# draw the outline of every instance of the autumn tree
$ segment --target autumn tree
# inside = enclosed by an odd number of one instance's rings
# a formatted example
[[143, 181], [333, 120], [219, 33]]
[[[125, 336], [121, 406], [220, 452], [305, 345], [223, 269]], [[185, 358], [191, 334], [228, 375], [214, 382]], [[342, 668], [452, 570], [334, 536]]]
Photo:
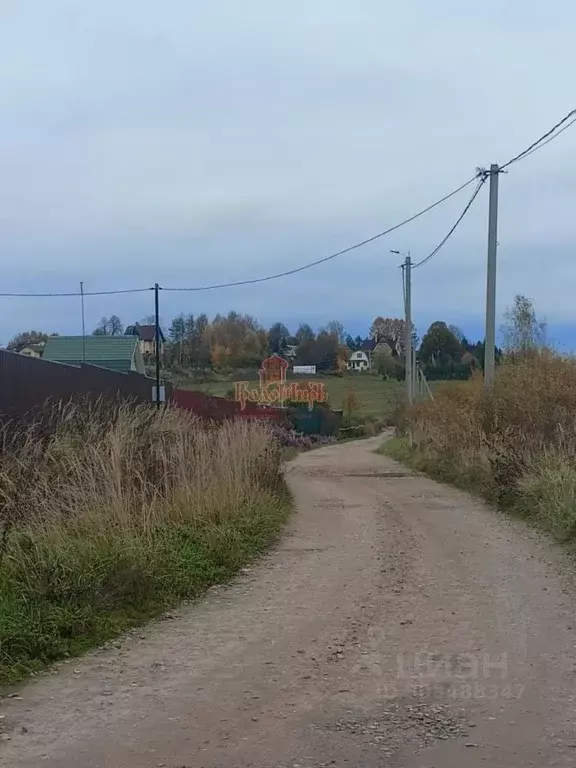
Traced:
[[336, 333], [330, 333], [326, 330], [321, 330], [316, 337], [303, 339], [297, 347], [296, 363], [300, 365], [315, 365], [318, 371], [328, 371], [341, 370], [346, 364], [348, 352], [344, 345], [340, 344], [338, 337]]
[[[465, 338], [462, 343], [466, 355], [470, 355], [473, 369], [474, 368], [484, 369], [485, 355], [485, 341], [470, 342]], [[495, 345], [495, 361], [497, 365], [502, 361], [503, 355], [502, 349]]]
[[336, 320], [332, 320], [327, 324], [325, 329], [327, 333], [335, 335], [337, 339], [339, 344], [344, 344], [346, 337], [346, 332], [343, 324]]
[[340, 342], [337, 333], [322, 331], [316, 336], [316, 341], [317, 369], [320, 371], [337, 370], [339, 355], [341, 348]]
[[302, 323], [298, 328], [295, 335], [296, 344], [300, 344], [304, 341], [309, 341], [315, 339], [315, 334], [313, 330], [310, 325], [306, 323]]
[[400, 357], [404, 356], [405, 336], [405, 323], [404, 319], [396, 318], [384, 318], [378, 315], [374, 320], [370, 329], [370, 337], [377, 343], [386, 343], [392, 351], [393, 355]]
[[170, 346], [168, 352], [168, 357], [170, 361], [186, 367], [201, 368], [209, 367], [211, 363], [210, 343], [207, 330], [209, 325], [208, 317], [204, 313], [197, 316], [180, 314], [172, 320], [169, 330]]
[[458, 326], [454, 324], [450, 324], [448, 327], [449, 329], [462, 345], [465, 347], [466, 339], [462, 331]]
[[351, 334], [347, 334], [346, 338], [345, 339], [345, 344], [348, 348], [349, 350], [354, 351], [357, 349], [355, 339], [353, 338]]
[[507, 354], [513, 356], [527, 356], [544, 347], [546, 343], [546, 333], [547, 329], [546, 322], [537, 318], [533, 303], [528, 297], [519, 294], [515, 296], [513, 305], [505, 311], [502, 333], [504, 340], [504, 349]]
[[418, 354], [420, 360], [424, 363], [436, 366], [440, 366], [454, 364], [461, 361], [463, 350], [461, 343], [445, 322], [441, 321], [435, 321], [431, 325], [423, 337], [420, 346]]
[[387, 378], [396, 378], [398, 369], [398, 358], [393, 356], [390, 347], [386, 345], [383, 345], [373, 353], [372, 360], [372, 367], [377, 373]]
[[95, 336], [99, 336], [108, 335], [108, 319], [104, 316], [91, 334]]
[[271, 326], [268, 332], [268, 344], [270, 353], [283, 354], [286, 349], [287, 344], [289, 343], [290, 335], [289, 329], [282, 322], [278, 322]]
[[173, 319], [168, 333], [170, 341], [169, 356], [172, 362], [176, 362], [182, 365], [184, 361], [185, 355], [186, 325], [184, 315], [182, 314]]
[[33, 344], [45, 343], [49, 339], [49, 334], [38, 331], [33, 330], [29, 331], [21, 332], [15, 335], [7, 344], [7, 349], [11, 351], [15, 351], [20, 349], [25, 346]]
[[113, 314], [109, 318], [103, 317], [93, 332], [93, 335], [104, 335], [115, 336], [122, 335], [123, 331], [123, 325], [120, 319], [117, 315]]
[[196, 319], [192, 341], [192, 353], [197, 365], [204, 367], [208, 366], [210, 362], [210, 349], [208, 329], [210, 324], [206, 313], [201, 313]]
[[266, 355], [268, 341], [266, 331], [249, 315], [244, 315], [231, 311], [227, 316], [217, 315], [212, 322], [206, 329], [210, 345], [212, 365], [216, 368], [225, 368], [256, 367]]

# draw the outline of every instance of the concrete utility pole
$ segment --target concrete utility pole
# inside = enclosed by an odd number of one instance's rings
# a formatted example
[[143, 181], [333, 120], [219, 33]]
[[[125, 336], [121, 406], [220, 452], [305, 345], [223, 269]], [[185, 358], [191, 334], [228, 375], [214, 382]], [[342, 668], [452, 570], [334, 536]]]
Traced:
[[[405, 315], [405, 331], [404, 335], [405, 353], [405, 373], [406, 395], [408, 404], [412, 404], [413, 392], [413, 356], [411, 306], [411, 261], [410, 252], [409, 250], [401, 267], [403, 275], [403, 283]], [[398, 250], [391, 250], [390, 252], [400, 255], [404, 255]]]
[[412, 366], [411, 370], [412, 378], [412, 395], [413, 399], [418, 399], [419, 396], [418, 387], [417, 356], [416, 351], [416, 342], [415, 333], [412, 333], [411, 336], [412, 358]]
[[412, 369], [413, 365], [412, 342], [412, 324], [411, 301], [411, 259], [409, 251], [403, 266], [404, 273], [405, 293], [405, 372], [406, 394], [408, 404], [412, 404], [413, 394], [413, 376]]
[[[404, 362], [406, 385], [406, 399], [409, 405], [412, 403], [412, 395], [414, 391], [413, 378], [414, 361], [412, 351], [412, 261], [410, 258], [410, 251], [408, 251], [404, 263], [400, 265], [402, 270], [402, 283], [404, 290], [404, 310], [405, 316], [404, 325]], [[400, 251], [396, 251], [390, 250], [390, 253], [396, 253], [400, 256], [405, 255]]]
[[160, 379], [160, 330], [159, 307], [159, 286], [157, 282], [154, 287], [155, 295], [155, 391], [155, 399], [157, 408], [160, 408], [161, 404]]
[[84, 288], [82, 280], [80, 283], [81, 303], [82, 325], [82, 339], [83, 361], [85, 364], [86, 358], [86, 343], [85, 320], [84, 293]]
[[487, 271], [486, 317], [485, 334], [485, 348], [484, 381], [486, 388], [490, 388], [493, 384], [495, 368], [496, 318], [496, 280], [497, 258], [497, 228], [498, 206], [498, 179], [500, 171], [498, 164], [492, 164], [489, 171], [490, 181]]

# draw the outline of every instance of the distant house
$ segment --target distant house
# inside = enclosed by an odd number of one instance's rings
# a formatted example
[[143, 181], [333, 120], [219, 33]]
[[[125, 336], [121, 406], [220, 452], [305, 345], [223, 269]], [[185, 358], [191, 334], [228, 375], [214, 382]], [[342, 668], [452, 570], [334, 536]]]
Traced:
[[44, 350], [45, 342], [41, 342], [37, 343], [32, 343], [23, 345], [16, 350], [19, 354], [30, 357], [41, 358], [43, 355]]
[[[134, 336], [138, 338], [141, 352], [144, 358], [155, 357], [156, 353], [156, 340], [155, 336], [156, 332], [155, 325], [141, 325], [137, 323], [127, 327], [125, 333], [126, 336]], [[160, 328], [160, 356], [163, 352], [166, 339]]]
[[285, 357], [290, 360], [292, 360], [296, 358], [297, 354], [297, 345], [293, 345], [289, 344], [285, 347], [284, 353], [284, 357]]
[[351, 353], [347, 365], [347, 370], [358, 371], [363, 371], [370, 370], [372, 365], [372, 354], [376, 344], [373, 339], [365, 339], [359, 349]]
[[363, 371], [370, 370], [371, 366], [371, 362], [367, 353], [362, 350], [357, 350], [352, 352], [347, 363], [347, 369], [353, 371]]
[[44, 347], [43, 359], [49, 361], [77, 365], [84, 363], [124, 373], [133, 372], [145, 374], [145, 366], [138, 339], [133, 336], [99, 336], [61, 336], [49, 338]]
[[374, 359], [374, 355], [380, 351], [391, 352], [389, 345], [384, 342], [378, 343], [372, 339], [365, 339], [362, 343], [360, 349], [352, 352], [348, 360], [347, 369], [354, 371], [362, 371], [371, 370]]

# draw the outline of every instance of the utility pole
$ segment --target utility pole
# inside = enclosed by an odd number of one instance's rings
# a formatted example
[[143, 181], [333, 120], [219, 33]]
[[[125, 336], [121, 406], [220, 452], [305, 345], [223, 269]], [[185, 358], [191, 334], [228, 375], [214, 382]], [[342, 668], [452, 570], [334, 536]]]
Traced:
[[159, 284], [155, 283], [154, 289], [155, 295], [155, 367], [156, 389], [156, 397], [155, 399], [157, 408], [159, 409], [161, 405], [160, 382], [160, 331], [159, 308]]
[[[404, 262], [401, 266], [403, 279], [403, 295], [405, 311], [405, 329], [404, 336], [406, 400], [408, 404], [412, 404], [412, 397], [414, 389], [413, 384], [413, 370], [414, 368], [413, 361], [412, 324], [411, 315], [411, 262], [410, 251], [408, 251]], [[404, 255], [398, 250], [391, 250], [390, 252], [400, 255]]]
[[496, 281], [497, 259], [497, 228], [498, 206], [498, 182], [500, 170], [498, 164], [491, 164], [489, 173], [490, 181], [489, 204], [488, 246], [487, 261], [487, 283], [485, 340], [484, 382], [486, 388], [490, 388], [493, 384], [495, 369], [495, 353], [496, 333], [495, 329], [496, 319]]
[[417, 400], [419, 399], [418, 380], [417, 358], [416, 349], [416, 342], [415, 333], [411, 333], [412, 351], [412, 397]]
[[409, 251], [405, 259], [404, 267], [405, 289], [405, 371], [406, 393], [408, 405], [412, 403], [413, 395], [413, 357], [411, 303], [411, 259]]
[[82, 342], [83, 362], [87, 361], [86, 360], [86, 344], [85, 321], [84, 293], [83, 285], [83, 281], [80, 282], [81, 303], [82, 325]]

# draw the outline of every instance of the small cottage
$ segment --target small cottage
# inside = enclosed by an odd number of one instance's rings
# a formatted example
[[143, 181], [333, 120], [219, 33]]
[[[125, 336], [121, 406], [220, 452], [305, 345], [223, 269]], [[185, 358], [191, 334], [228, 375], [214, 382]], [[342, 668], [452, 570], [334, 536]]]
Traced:
[[[127, 327], [125, 333], [126, 336], [134, 336], [138, 338], [141, 353], [144, 358], [155, 357], [156, 353], [156, 329], [155, 325], [141, 325], [137, 323]], [[162, 355], [164, 350], [165, 336], [160, 328], [160, 355]]]

